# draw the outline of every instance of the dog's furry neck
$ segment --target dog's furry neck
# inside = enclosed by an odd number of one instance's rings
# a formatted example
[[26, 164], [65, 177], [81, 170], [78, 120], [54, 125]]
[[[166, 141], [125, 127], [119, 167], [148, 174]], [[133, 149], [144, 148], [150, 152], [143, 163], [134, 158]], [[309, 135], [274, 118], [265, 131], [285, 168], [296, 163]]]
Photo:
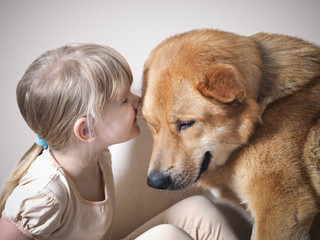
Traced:
[[260, 52], [263, 65], [262, 73], [262, 79], [260, 85], [260, 92], [258, 101], [263, 110], [272, 102], [278, 99], [291, 94], [297, 91], [314, 79], [320, 76], [320, 49], [315, 46], [315, 45], [307, 43], [303, 40], [281, 36], [276, 34], [272, 35], [263, 33], [259, 33], [252, 36]]

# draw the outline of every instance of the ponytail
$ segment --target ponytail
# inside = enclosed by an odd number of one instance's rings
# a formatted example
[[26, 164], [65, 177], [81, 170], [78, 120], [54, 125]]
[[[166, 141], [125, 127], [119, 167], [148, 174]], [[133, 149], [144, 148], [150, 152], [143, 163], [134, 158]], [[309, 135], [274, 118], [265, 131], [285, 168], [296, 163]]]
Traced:
[[2, 193], [0, 197], [0, 216], [2, 216], [2, 212], [5, 206], [7, 200], [10, 195], [14, 189], [19, 183], [20, 180], [34, 161], [41, 153], [43, 149], [43, 147], [38, 145], [34, 143], [30, 148], [22, 157], [18, 163], [14, 168], [8, 180], [5, 182]]

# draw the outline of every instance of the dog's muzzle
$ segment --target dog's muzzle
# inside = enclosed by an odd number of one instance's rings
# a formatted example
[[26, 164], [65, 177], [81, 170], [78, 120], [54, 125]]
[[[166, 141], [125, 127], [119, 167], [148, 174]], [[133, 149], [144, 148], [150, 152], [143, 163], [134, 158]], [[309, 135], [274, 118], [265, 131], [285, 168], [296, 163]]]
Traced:
[[211, 156], [210, 152], [206, 152], [199, 170], [198, 176], [195, 181], [192, 181], [188, 175], [184, 175], [184, 180], [188, 179], [190, 180], [181, 182], [173, 180], [168, 171], [153, 171], [149, 173], [147, 180], [147, 184], [151, 187], [156, 189], [165, 190], [174, 190], [183, 189], [187, 187], [193, 183], [198, 181], [202, 175], [208, 168], [210, 163], [211, 157]]

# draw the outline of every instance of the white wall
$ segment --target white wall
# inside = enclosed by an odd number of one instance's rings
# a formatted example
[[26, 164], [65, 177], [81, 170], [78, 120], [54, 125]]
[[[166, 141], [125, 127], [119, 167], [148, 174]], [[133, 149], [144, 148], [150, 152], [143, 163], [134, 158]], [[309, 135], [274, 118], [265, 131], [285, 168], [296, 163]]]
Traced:
[[[0, 184], [2, 184], [13, 166], [32, 143], [35, 136], [27, 127], [22, 118], [17, 107], [15, 96], [15, 86], [29, 64], [44, 51], [72, 42], [92, 42], [106, 44], [118, 50], [128, 61], [132, 68], [134, 77], [133, 92], [140, 94], [142, 68], [149, 51], [165, 38], [175, 34], [196, 28], [214, 28], [234, 32], [245, 35], [250, 35], [261, 31], [282, 33], [300, 37], [320, 45], [320, 0], [307, 0], [303, 1], [295, 0], [270, 0], [266, 1], [252, 0], [145, 0], [53, 0], [0, 0], [0, 108], [1, 116], [0, 133]], [[151, 149], [152, 139], [142, 119], [139, 119], [142, 129], [141, 137], [128, 143], [116, 146], [112, 149], [114, 160], [114, 174], [118, 187], [133, 189], [129, 194], [133, 197], [140, 198], [133, 193], [139, 184], [145, 185], [146, 174], [140, 176], [139, 181], [133, 181], [127, 178], [123, 171], [129, 165], [131, 169], [138, 168], [142, 165], [143, 171], [146, 171]]]

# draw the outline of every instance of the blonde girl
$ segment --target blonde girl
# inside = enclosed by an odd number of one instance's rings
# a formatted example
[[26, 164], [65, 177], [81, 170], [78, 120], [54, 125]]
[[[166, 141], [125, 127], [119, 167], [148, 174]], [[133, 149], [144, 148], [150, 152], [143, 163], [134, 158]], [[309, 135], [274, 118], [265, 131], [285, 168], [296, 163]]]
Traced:
[[[48, 51], [42, 55], [31, 64], [17, 86], [17, 100], [21, 114], [30, 128], [42, 139], [47, 143], [48, 149], [43, 150], [43, 146], [34, 144], [21, 159], [5, 186], [1, 199], [2, 220], [10, 223], [16, 227], [24, 236], [37, 239], [100, 239], [106, 236], [113, 219], [113, 188], [111, 167], [107, 157], [106, 147], [136, 137], [139, 133], [139, 129], [135, 121], [136, 110], [139, 104], [140, 99], [129, 92], [132, 81], [132, 74], [126, 61], [119, 53], [109, 47], [92, 44], [70, 44], [54, 50]], [[108, 118], [108, 114], [115, 109], [112, 115], [124, 113], [121, 118], [122, 122], [111, 122], [112, 117]], [[122, 125], [120, 130], [118, 124]]]
[[[136, 121], [137, 110], [141, 99], [130, 92], [132, 77], [131, 71], [125, 59], [116, 51], [110, 47], [94, 44], [71, 44], [44, 53], [31, 64], [17, 85], [17, 100], [20, 111], [27, 124], [37, 135], [36, 143], [23, 156], [5, 185], [0, 200], [0, 239], [91, 239], [111, 239], [112, 225], [114, 214], [114, 190], [110, 156], [107, 147], [117, 143], [125, 142], [138, 136], [140, 131]], [[174, 206], [125, 239], [133, 239], [142, 234], [139, 239], [192, 239], [191, 235], [198, 239], [213, 239], [211, 233], [221, 237], [225, 231], [228, 240], [233, 233], [209, 201], [197, 196]], [[205, 223], [202, 229], [208, 238], [193, 235], [192, 231], [199, 233], [199, 225]], [[185, 214], [188, 204], [194, 209]], [[202, 218], [202, 213], [206, 214], [211, 211], [211, 215]], [[188, 233], [184, 227], [193, 230]], [[203, 208], [194, 207], [195, 204]]]

